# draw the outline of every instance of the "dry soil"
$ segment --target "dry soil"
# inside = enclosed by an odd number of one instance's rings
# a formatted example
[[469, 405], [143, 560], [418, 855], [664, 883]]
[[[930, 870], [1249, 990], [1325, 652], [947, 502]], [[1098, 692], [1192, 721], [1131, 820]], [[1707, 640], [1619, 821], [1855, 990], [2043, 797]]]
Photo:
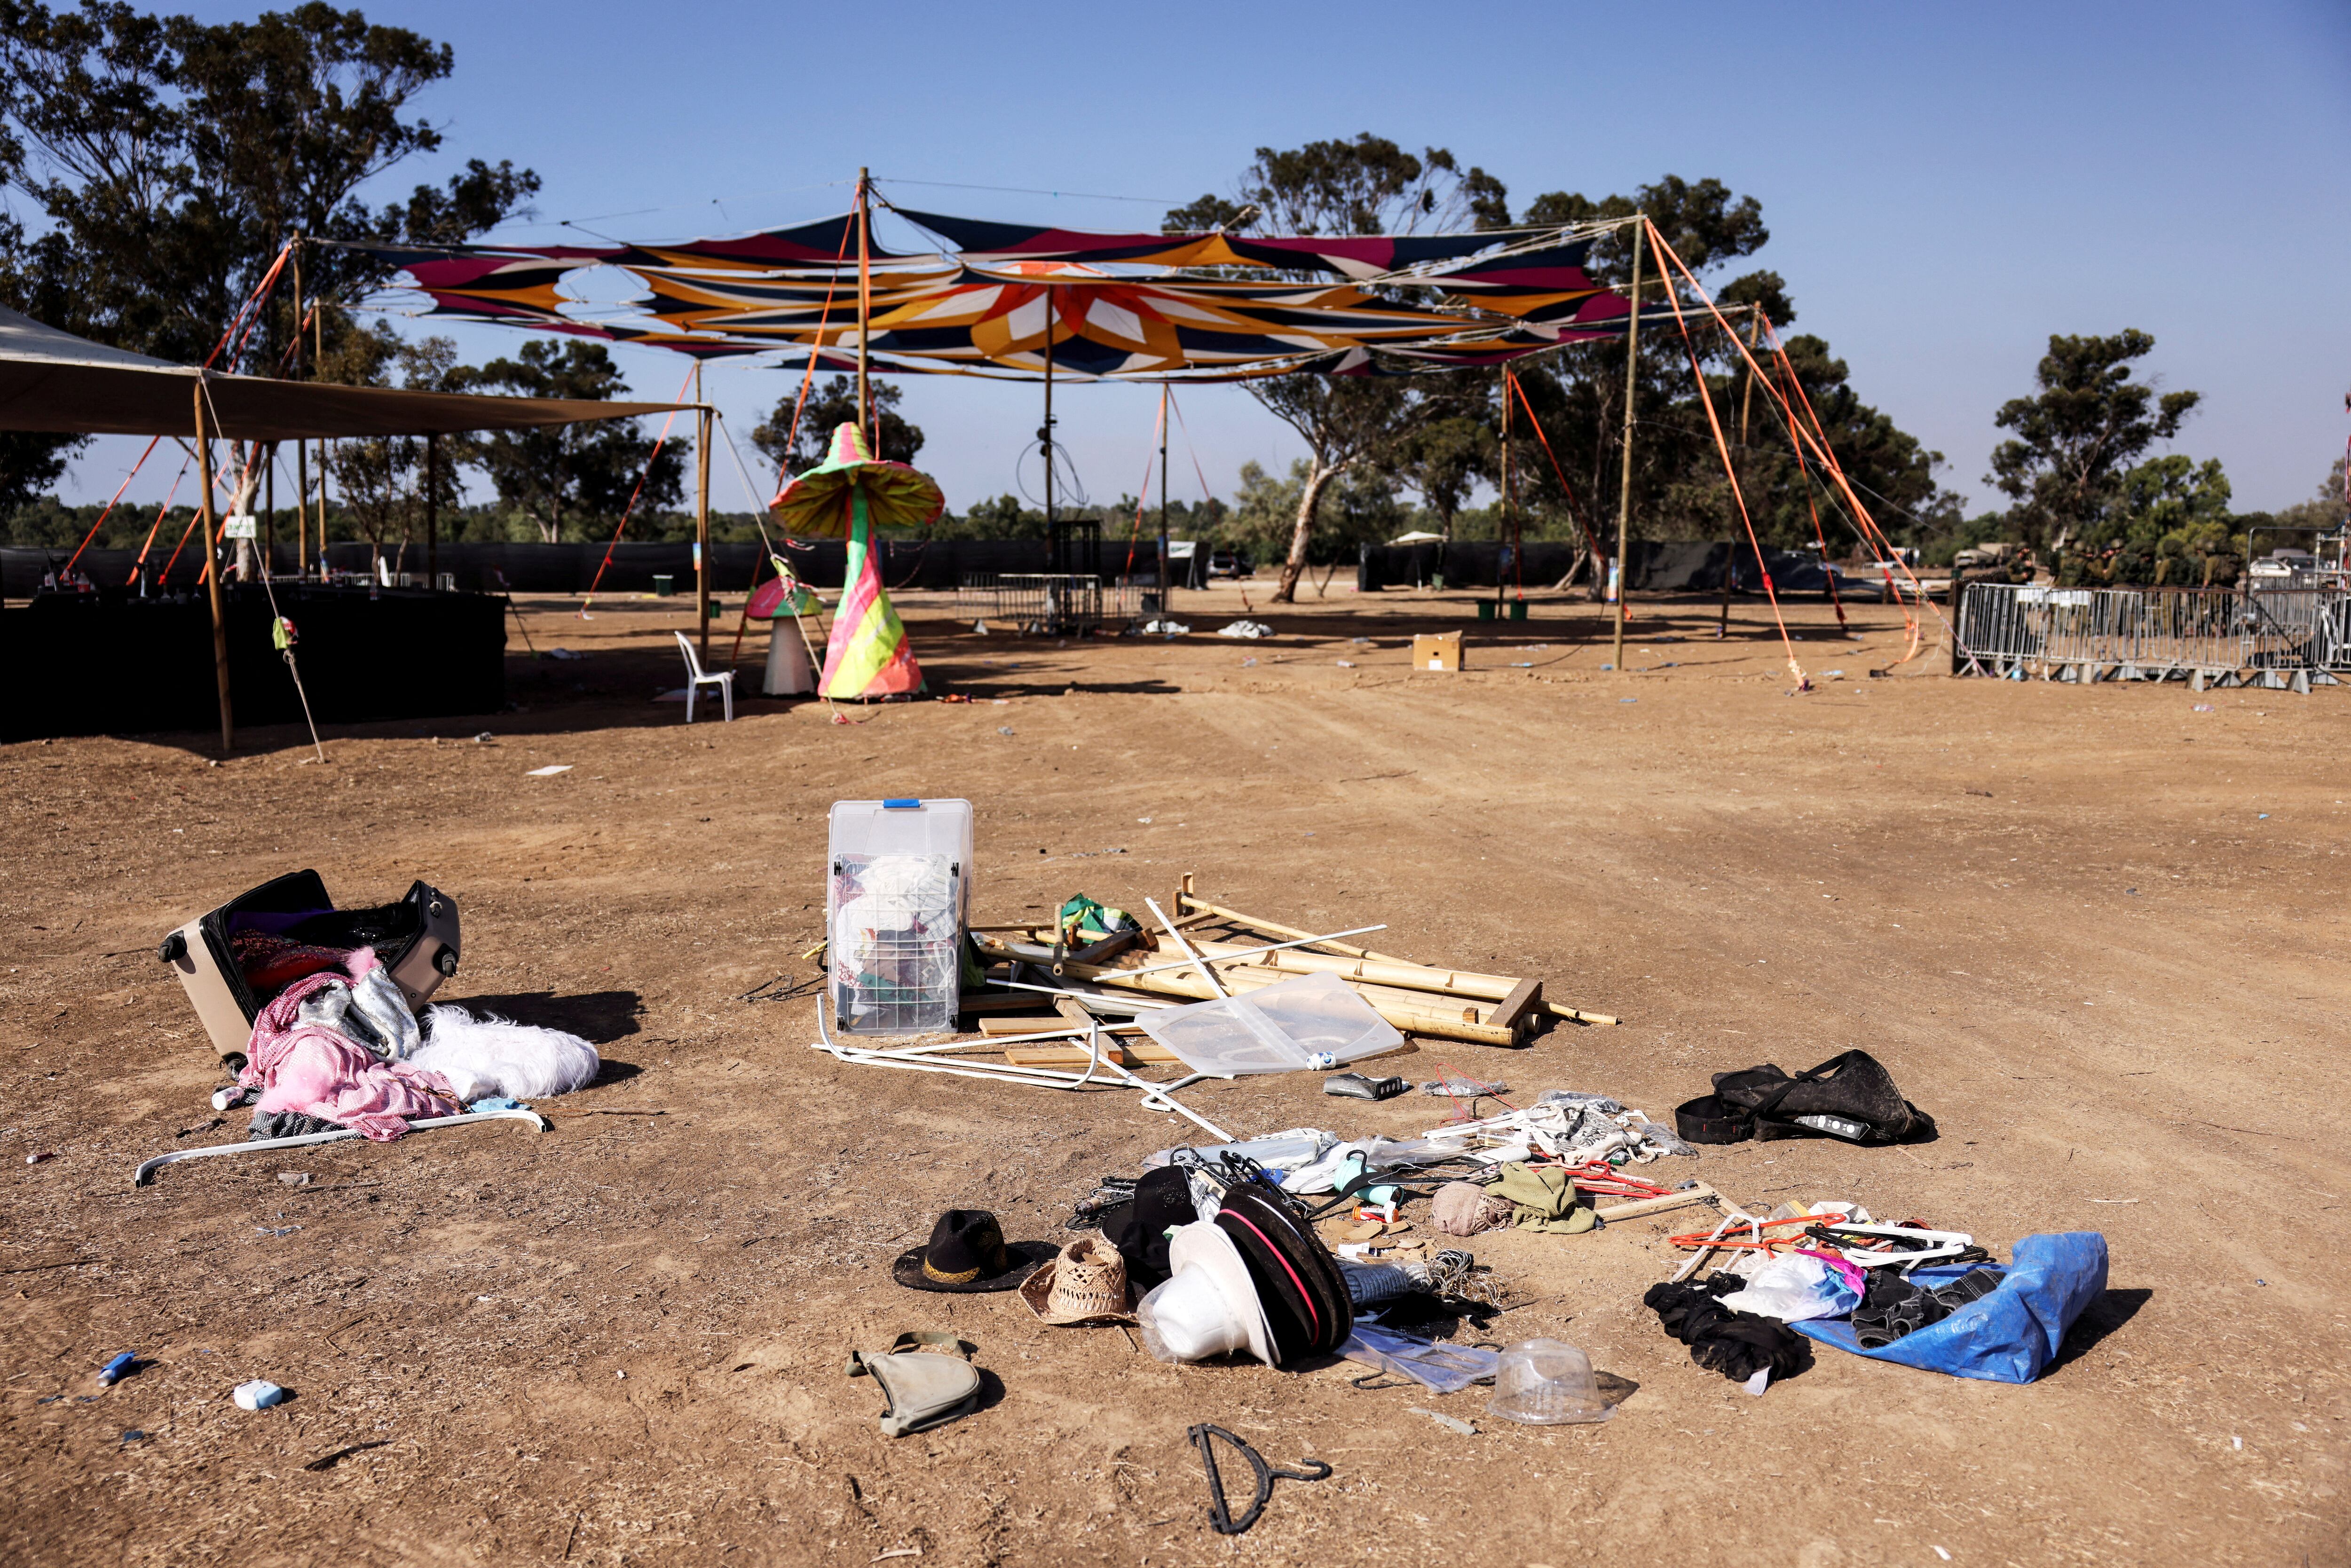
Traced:
[[[2350, 695], [1953, 681], [1930, 652], [1904, 666], [1898, 612], [1865, 609], [1846, 640], [1819, 603], [1797, 607], [1803, 695], [1757, 606], [1718, 643], [1711, 604], [1644, 605], [1616, 674], [1593, 607], [1541, 596], [1529, 622], [1476, 623], [1459, 597], [1343, 594], [1271, 613], [1267, 642], [1206, 635], [1244, 610], [1227, 588], [1184, 602], [1190, 637], [1057, 641], [977, 635], [946, 600], [906, 605], [926, 669], [966, 702], [894, 705], [854, 715], [746, 696], [733, 724], [681, 722], [673, 601], [526, 606], [537, 660], [514, 648], [511, 714], [329, 734], [323, 765], [294, 733], [247, 734], [225, 762], [203, 736], [80, 739], [2, 747], [0, 1108], [0, 1560], [29, 1563], [2345, 1563], [2345, 1319], [2329, 1242], [2351, 1187], [2331, 1109], [2342, 1092]], [[849, 1067], [816, 1051], [811, 999], [743, 999], [811, 977], [831, 801], [899, 794], [968, 797], [977, 808], [978, 918], [1019, 921], [1077, 892], [1137, 906], [1192, 870], [1214, 896], [1321, 930], [1384, 921], [1382, 950], [1546, 979], [1552, 996], [1625, 1020], [1552, 1031], [1522, 1052], [1430, 1045], [1398, 1067], [1604, 1092], [1663, 1116], [1721, 1071], [1869, 1049], [1941, 1127], [1927, 1145], [1748, 1144], [1675, 1165], [1750, 1203], [1846, 1197], [2008, 1247], [2032, 1231], [2103, 1231], [2112, 1285], [2034, 1385], [1959, 1381], [1834, 1353], [1759, 1399], [1694, 1364], [1639, 1303], [1689, 1213], [1574, 1237], [1495, 1234], [1473, 1246], [1521, 1304], [1489, 1333], [1569, 1338], [1631, 1391], [1604, 1426], [1531, 1429], [1486, 1416], [1483, 1394], [1356, 1389], [1357, 1367], [1162, 1366], [1114, 1330], [1039, 1327], [1014, 1297], [914, 1294], [887, 1267], [948, 1206], [992, 1207], [1016, 1238], [1059, 1238], [1073, 1200], [1185, 1132], [1123, 1092], [1077, 1095]], [[222, 1073], [153, 944], [173, 925], [271, 875], [307, 865], [351, 903], [430, 881], [463, 901], [465, 963], [447, 997], [590, 1033], [613, 1064], [598, 1086], [548, 1103], [551, 1132], [505, 1124], [172, 1167], [134, 1190], [132, 1166], [155, 1152], [241, 1138], [206, 1103]], [[987, 1407], [946, 1428], [893, 1442], [845, 1357], [921, 1326], [959, 1332], [989, 1375]], [[1324, 1098], [1314, 1075], [1201, 1086], [1186, 1099], [1235, 1130], [1417, 1131], [1447, 1109], [1419, 1095], [1374, 1106]], [[1279, 1464], [1324, 1458], [1330, 1480], [1280, 1483], [1254, 1532], [1216, 1537], [1188, 1425], [1237, 1430]], [[1411, 632], [1466, 626], [1464, 673], [1409, 670]], [[254, 1376], [295, 1391], [286, 1406], [247, 1415], [227, 1394]], [[145, 1368], [103, 1391], [95, 1370], [127, 1349]]]

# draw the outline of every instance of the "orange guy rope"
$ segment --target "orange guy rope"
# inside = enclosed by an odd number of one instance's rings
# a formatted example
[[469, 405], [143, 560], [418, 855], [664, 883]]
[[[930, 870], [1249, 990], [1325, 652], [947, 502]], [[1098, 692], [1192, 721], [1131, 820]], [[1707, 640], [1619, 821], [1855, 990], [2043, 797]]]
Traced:
[[151, 439], [148, 445], [112, 497], [64, 568], [64, 572], [70, 572], [103, 525], [126, 489], [162, 439], [160, 435]]
[[183, 481], [188, 468], [193, 460], [192, 455], [183, 459], [183, 466], [175, 479], [134, 561], [131, 576], [125, 581], [126, 588], [137, 581], [145, 566], [149, 551], [163, 520], [166, 517], [180, 484]]
[[[1688, 281], [1695, 294], [1725, 331], [1750, 370], [1759, 376], [1762, 376], [1761, 368], [1745, 344], [1741, 343], [1711, 298], [1676, 253], [1667, 246], [1663, 252]], [[1866, 508], [1860, 505], [1834, 456], [1827, 448], [1824, 431], [1817, 441], [1812, 433], [1798, 426], [1802, 441], [1813, 447], [1816, 455], [1824, 466], [1834, 475], [1857, 516], [1867, 516]], [[1767, 318], [1765, 324], [1766, 330], [1771, 331], [1774, 349], [1785, 354]], [[1907, 561], [1904, 565], [1906, 576], [1910, 576], [1915, 589], [1917, 583], [1915, 575], [1909, 574]], [[1938, 619], [1942, 619], [1940, 609], [1928, 601]], [[1809, 399], [1804, 398], [1806, 408], [1810, 412]], [[1800, 398], [1803, 395], [1800, 385], [1797, 389]], [[1918, 589], [1919, 596], [1924, 599], [1923, 589]]]
[[841, 243], [828, 287], [815, 339], [809, 348], [809, 360], [784, 446], [785, 457], [779, 465], [779, 477], [776, 497], [768, 503], [771, 510], [779, 500], [789, 481], [788, 466], [797, 436], [797, 432], [811, 389], [818, 361], [825, 343], [825, 334], [848, 239], [848, 227], [844, 224]]
[[[1892, 559], [1902, 567], [1904, 576], [1910, 580], [1914, 593], [1919, 601], [1927, 604], [1949, 632], [1950, 626], [1937, 604], [1928, 597], [1909, 567], [1855, 495], [1834, 455], [1827, 451], [1825, 430], [1788, 361], [1784, 347], [1772, 331], [1771, 336], [1772, 348], [1786, 366], [1791, 384], [1820, 437], [1817, 448], [1824, 453], [1824, 462], [1837, 480], [1855, 515], [1885, 550], [1884, 559]], [[1911, 650], [1897, 664], [1906, 663], [1919, 652], [1919, 624], [1906, 605], [1906, 617], [1911, 627]]]
[[[1698, 362], [1677, 292], [1668, 280], [1665, 293], [1684, 337], [1688, 356], [1714, 438], [1744, 527], [1760, 562], [1762, 559], [1761, 549], [1707, 382]], [[1810, 689], [1810, 682], [1793, 653], [1792, 642], [1782, 614], [1773, 582], [1768, 570], [1761, 575], [1787, 657], [1787, 664], [1801, 690]], [[1653, 224], [1646, 224], [1654, 247], [1680, 266], [1679, 258], [1667, 247]]]
[[[587, 610], [622, 533], [671, 431], [677, 410], [673, 408], [665, 418], [662, 433], [649, 455], [645, 467], [622, 515], [579, 612], [580, 619], [588, 619]], [[681, 401], [691, 385], [695, 372], [691, 370], [673, 402]]]
[[1529, 423], [1533, 428], [1568, 501], [1571, 518], [1583, 538], [1587, 554], [1597, 559], [1599, 554], [1593, 531], [1582, 517], [1580, 505], [1550, 444], [1541, 423], [1526, 396], [1522, 383], [1513, 375], [1509, 380], [1527, 414]]

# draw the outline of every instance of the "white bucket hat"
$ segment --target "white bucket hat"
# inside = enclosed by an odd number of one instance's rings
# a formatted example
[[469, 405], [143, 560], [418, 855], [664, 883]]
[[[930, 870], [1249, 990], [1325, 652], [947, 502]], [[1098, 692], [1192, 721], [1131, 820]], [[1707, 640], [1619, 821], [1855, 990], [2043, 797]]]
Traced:
[[1211, 1220], [1176, 1228], [1170, 1237], [1168, 1258], [1174, 1276], [1144, 1297], [1136, 1314], [1146, 1349], [1161, 1360], [1188, 1362], [1242, 1349], [1270, 1365], [1275, 1363], [1270, 1327], [1241, 1254], [1228, 1235]]

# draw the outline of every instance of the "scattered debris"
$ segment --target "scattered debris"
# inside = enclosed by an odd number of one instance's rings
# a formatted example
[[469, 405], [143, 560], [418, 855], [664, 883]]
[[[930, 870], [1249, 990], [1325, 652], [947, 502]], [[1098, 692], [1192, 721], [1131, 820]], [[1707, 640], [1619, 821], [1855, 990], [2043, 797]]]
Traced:
[[1469, 1422], [1449, 1415], [1423, 1407], [1407, 1407], [1407, 1413], [1422, 1415], [1427, 1416], [1445, 1428], [1463, 1437], [1473, 1437], [1478, 1435], [1478, 1429]]
[[239, 1385], [233, 1391], [232, 1398], [240, 1408], [252, 1413], [277, 1406], [288, 1396], [287, 1391], [275, 1383], [264, 1380], [252, 1380]]
[[[1276, 1478], [1311, 1482], [1329, 1478], [1333, 1472], [1329, 1463], [1311, 1458], [1300, 1461], [1311, 1469], [1297, 1470], [1274, 1468], [1249, 1442], [1222, 1427], [1204, 1423], [1189, 1427], [1186, 1435], [1200, 1453], [1211, 1497], [1210, 1520], [1215, 1531], [1225, 1536], [1246, 1533], [1259, 1519], [1271, 1495]], [[1221, 1439], [1250, 1464], [1255, 1478], [1252, 1502], [1238, 1520], [1231, 1513], [1210, 1440]]]

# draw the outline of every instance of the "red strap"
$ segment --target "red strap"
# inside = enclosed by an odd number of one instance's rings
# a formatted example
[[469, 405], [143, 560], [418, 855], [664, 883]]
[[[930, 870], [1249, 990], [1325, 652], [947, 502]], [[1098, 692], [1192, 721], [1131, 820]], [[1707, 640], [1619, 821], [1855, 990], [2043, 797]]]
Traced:
[[1304, 1301], [1318, 1335], [1320, 1332], [1320, 1317], [1312, 1294], [1303, 1283], [1280, 1249], [1267, 1238], [1262, 1230], [1243, 1216], [1223, 1208], [1219, 1216], [1228, 1215], [1238, 1223], [1246, 1227], [1264, 1243], [1297, 1288], [1301, 1298]]

